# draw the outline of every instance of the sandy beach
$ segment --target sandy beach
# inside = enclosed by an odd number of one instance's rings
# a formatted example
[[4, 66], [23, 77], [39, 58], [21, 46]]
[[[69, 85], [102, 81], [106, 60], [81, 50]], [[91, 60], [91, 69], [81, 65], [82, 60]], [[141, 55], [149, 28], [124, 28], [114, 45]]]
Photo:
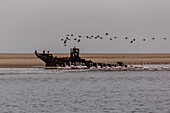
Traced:
[[[80, 54], [81, 57], [88, 60], [92, 60], [93, 62], [110, 63], [115, 63], [119, 61], [123, 62], [126, 64], [170, 64], [170, 56], [169, 52], [168, 54], [99, 54], [101, 53], [96, 54], [90, 53], [91, 54], [87, 54], [83, 53], [85, 54]], [[1, 53], [0, 56], [0, 68], [29, 68], [44, 67], [45, 65], [45, 63], [39, 59], [33, 54], [28, 54], [8, 53]], [[55, 56], [62, 57], [69, 56], [69, 54], [61, 54], [57, 53], [59, 54], [54, 54]]]

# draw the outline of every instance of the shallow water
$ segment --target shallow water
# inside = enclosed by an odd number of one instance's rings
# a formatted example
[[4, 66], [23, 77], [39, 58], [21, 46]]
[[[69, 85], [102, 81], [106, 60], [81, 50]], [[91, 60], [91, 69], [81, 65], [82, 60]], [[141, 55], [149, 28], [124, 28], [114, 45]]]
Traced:
[[20, 69], [16, 69], [0, 68], [0, 109], [1, 113], [76, 113], [74, 112], [81, 113], [170, 113], [170, 71], [60, 71], [56, 70], [34, 69], [26, 69], [24, 68]]

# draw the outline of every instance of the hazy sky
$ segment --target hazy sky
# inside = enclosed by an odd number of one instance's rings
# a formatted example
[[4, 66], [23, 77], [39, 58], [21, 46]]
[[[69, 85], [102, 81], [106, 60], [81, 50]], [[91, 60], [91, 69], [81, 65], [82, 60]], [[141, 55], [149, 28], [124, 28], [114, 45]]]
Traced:
[[[170, 0], [0, 0], [0, 52], [34, 52], [35, 49], [41, 51], [45, 49], [54, 52], [69, 52], [69, 48], [75, 45], [81, 49], [81, 52], [103, 52], [118, 53], [145, 52], [149, 52], [153, 53], [166, 52], [170, 53]], [[91, 40], [82, 39], [78, 45], [75, 41], [70, 41], [67, 47], [64, 47], [60, 40], [61, 38], [65, 38], [66, 34], [71, 33], [78, 35], [100, 35], [104, 36], [107, 31], [109, 33], [109, 37], [105, 37], [108, 39], [100, 40]], [[116, 36], [119, 38], [109, 42], [108, 38]], [[130, 44], [130, 40], [134, 38], [136, 38], [136, 42], [134, 44]], [[128, 40], [123, 39], [127, 36], [130, 39]], [[144, 38], [146, 38], [146, 42], [141, 41]], [[155, 36], [155, 41], [150, 39]], [[162, 40], [165, 36], [168, 40]]]

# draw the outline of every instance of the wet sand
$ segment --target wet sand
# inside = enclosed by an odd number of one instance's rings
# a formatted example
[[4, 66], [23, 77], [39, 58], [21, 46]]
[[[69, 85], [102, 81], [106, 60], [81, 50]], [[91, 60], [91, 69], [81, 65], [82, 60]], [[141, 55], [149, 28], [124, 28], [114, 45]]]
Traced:
[[[84, 54], [86, 53], [79, 55], [83, 58], [88, 60], [92, 60], [93, 62], [110, 63], [123, 62], [126, 64], [170, 64], [170, 53], [164, 54], [98, 54], [100, 53], [96, 54], [89, 53], [91, 54]], [[44, 67], [45, 65], [45, 63], [39, 59], [33, 54], [20, 54], [10, 53], [12, 54], [1, 53], [0, 56], [0, 68], [28, 68]], [[69, 54], [54, 54], [55, 56], [62, 57], [69, 56]]]

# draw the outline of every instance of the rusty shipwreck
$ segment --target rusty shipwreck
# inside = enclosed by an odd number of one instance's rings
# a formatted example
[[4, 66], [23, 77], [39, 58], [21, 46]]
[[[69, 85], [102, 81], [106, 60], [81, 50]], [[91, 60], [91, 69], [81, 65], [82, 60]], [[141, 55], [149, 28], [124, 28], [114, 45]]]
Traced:
[[35, 55], [40, 59], [46, 63], [46, 67], [51, 67], [49, 66], [58, 67], [64, 67], [69, 66], [67, 67], [76, 66], [78, 65], [79, 67], [80, 65], [82, 66], [86, 66], [88, 68], [100, 66], [102, 67], [109, 66], [109, 67], [116, 66], [114, 67], [119, 66], [123, 66], [125, 65], [121, 62], [117, 62], [117, 64], [109, 64], [103, 63], [93, 62], [90, 60], [86, 60], [81, 58], [79, 54], [80, 54], [80, 52], [79, 48], [73, 47], [75, 48], [71, 48], [70, 51], [70, 57], [60, 57], [54, 56], [54, 55], [49, 53], [49, 51], [47, 52], [43, 51], [43, 53], [38, 53], [36, 49], [35, 51]]

